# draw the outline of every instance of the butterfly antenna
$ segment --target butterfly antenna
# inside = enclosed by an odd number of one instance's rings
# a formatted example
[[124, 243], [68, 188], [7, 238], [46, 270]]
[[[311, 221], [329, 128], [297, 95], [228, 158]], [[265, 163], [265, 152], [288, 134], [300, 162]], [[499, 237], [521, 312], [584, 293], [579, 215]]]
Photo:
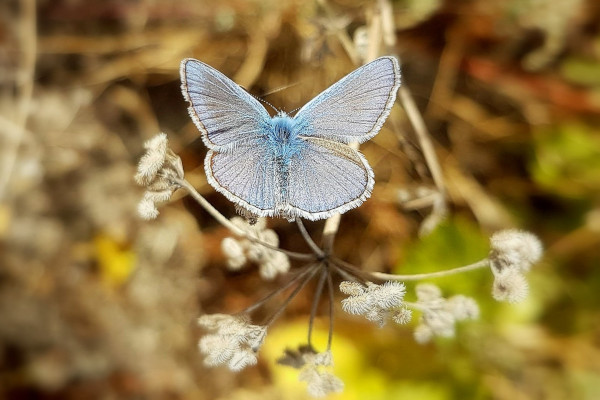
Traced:
[[[292, 83], [272, 90], [264, 94], [264, 96], [267, 96], [292, 87], [299, 85], [303, 81], [297, 81], [299, 82]], [[299, 109], [300, 108], [297, 108], [288, 113], [290, 115]]]
[[270, 103], [263, 99], [250, 93], [252, 96], [260, 102], [265, 104], [269, 106], [277, 113], [281, 112], [280, 111]]

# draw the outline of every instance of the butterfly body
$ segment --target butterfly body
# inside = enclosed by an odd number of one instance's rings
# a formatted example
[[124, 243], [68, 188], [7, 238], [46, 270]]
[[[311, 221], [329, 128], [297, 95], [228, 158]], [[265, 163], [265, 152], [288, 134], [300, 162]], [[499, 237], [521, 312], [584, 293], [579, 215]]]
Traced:
[[205, 160], [205, 169], [208, 182], [217, 190], [237, 205], [258, 216], [279, 216], [291, 219], [299, 217], [315, 220], [326, 218], [358, 206], [369, 197], [374, 184], [373, 172], [365, 158], [346, 144], [354, 141], [364, 142], [376, 134], [388, 115], [400, 83], [398, 62], [392, 57], [382, 57], [354, 71], [323, 92], [299, 110], [293, 117], [283, 112], [271, 117], [258, 101], [217, 70], [197, 60], [185, 59], [181, 64], [182, 92], [190, 104], [189, 112], [209, 150]]
[[302, 132], [302, 128], [295, 119], [282, 112], [272, 118], [271, 131], [267, 134], [266, 139], [273, 152], [278, 157], [280, 157], [288, 163], [290, 158], [297, 155], [302, 149], [304, 145], [303, 141], [300, 137]]

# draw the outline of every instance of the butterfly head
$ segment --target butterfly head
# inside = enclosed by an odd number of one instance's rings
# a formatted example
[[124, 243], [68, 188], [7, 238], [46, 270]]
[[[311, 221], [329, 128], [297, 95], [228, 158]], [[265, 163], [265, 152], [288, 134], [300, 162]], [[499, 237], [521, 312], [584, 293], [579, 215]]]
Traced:
[[294, 119], [290, 117], [284, 112], [280, 111], [276, 116], [272, 118], [272, 127], [273, 139], [280, 144], [284, 144], [292, 142], [295, 140], [298, 134], [298, 130]]

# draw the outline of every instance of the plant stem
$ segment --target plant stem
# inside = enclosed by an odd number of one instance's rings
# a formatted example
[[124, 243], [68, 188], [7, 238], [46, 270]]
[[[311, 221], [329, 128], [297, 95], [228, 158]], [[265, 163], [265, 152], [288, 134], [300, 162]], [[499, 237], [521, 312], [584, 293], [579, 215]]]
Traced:
[[250, 313], [258, 308], [264, 304], [270, 299], [286, 290], [301, 279], [303, 277], [307, 275], [316, 264], [310, 264], [306, 266], [305, 265], [304, 270], [299, 271], [293, 278], [284, 285], [275, 290], [252, 305], [237, 314]]
[[307, 271], [309, 271], [302, 281], [294, 290], [283, 303], [273, 315], [262, 325], [267, 326], [271, 325], [281, 314], [286, 308], [292, 300], [312, 278], [317, 271], [318, 270], [317, 266], [321, 264], [316, 264], [309, 267]]
[[476, 263], [448, 270], [429, 273], [403, 275], [389, 274], [377, 272], [373, 272], [369, 274], [378, 279], [385, 280], [413, 281], [434, 278], [442, 277], [474, 270], [484, 268], [489, 265], [489, 260], [486, 258]]
[[337, 265], [333, 264], [330, 266], [335, 269], [335, 272], [342, 276], [343, 280], [354, 281], [360, 281], [360, 279], [354, 275], [351, 274]]
[[336, 266], [336, 271], [342, 275], [344, 275], [344, 273], [352, 275], [355, 278], [352, 280], [358, 280], [364, 283], [368, 281], [372, 278], [372, 274], [361, 270], [357, 267], [351, 264], [336, 257], [330, 257], [330, 260], [333, 265]]
[[312, 333], [314, 321], [321, 296], [325, 282], [326, 278], [328, 272], [326, 267], [322, 264], [324, 268], [323, 269], [320, 277], [315, 291], [311, 308], [308, 331], [308, 345], [312, 348]]
[[312, 254], [294, 252], [282, 249], [264, 242], [244, 231], [232, 223], [215, 208], [201, 195], [197, 191], [187, 180], [183, 179], [172, 178], [172, 181], [187, 191], [215, 220], [228, 229], [237, 236], [245, 238], [253, 242], [261, 245], [272, 250], [281, 252], [294, 259], [303, 260], [314, 260], [315, 256]]
[[333, 338], [334, 320], [333, 316], [334, 312], [334, 291], [332, 278], [330, 270], [329, 272], [328, 270], [327, 279], [329, 298], [329, 327], [328, 338], [327, 351], [331, 350], [332, 340]]
[[323, 251], [319, 248], [317, 244], [312, 240], [300, 218], [296, 218], [295, 220], [297, 224], [301, 234], [306, 242], [317, 257], [323, 257], [324, 255]]

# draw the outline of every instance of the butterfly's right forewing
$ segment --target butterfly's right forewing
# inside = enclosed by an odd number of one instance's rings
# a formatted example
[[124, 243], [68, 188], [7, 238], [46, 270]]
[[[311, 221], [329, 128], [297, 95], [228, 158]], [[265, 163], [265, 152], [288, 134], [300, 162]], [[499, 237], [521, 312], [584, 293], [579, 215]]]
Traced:
[[264, 136], [269, 125], [270, 116], [261, 104], [253, 97], [234, 82], [215, 69], [195, 59], [186, 59], [182, 61], [180, 70], [183, 95], [190, 104], [189, 112], [197, 128], [201, 131], [203, 140], [209, 149], [218, 150], [224, 150], [235, 147], [237, 142]]
[[397, 60], [393, 57], [381, 57], [355, 70], [321, 93], [299, 110], [295, 117], [299, 124], [307, 126], [301, 136], [316, 137], [345, 143], [356, 142], [364, 142], [377, 134], [389, 114], [396, 97], [396, 93], [400, 85], [400, 71]]

